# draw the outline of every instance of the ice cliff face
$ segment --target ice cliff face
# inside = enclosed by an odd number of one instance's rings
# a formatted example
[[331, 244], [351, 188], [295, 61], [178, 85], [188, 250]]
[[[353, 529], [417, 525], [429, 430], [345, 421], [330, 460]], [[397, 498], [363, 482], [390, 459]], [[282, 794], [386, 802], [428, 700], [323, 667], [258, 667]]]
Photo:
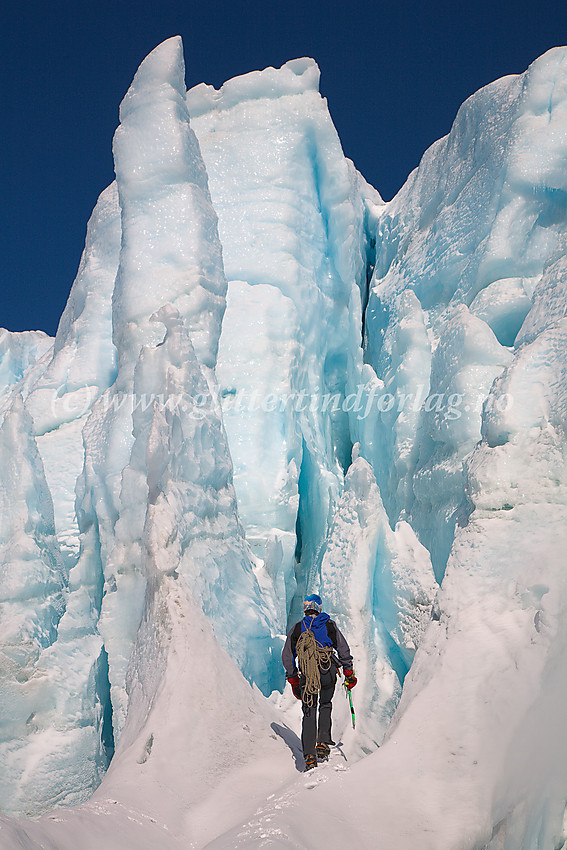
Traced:
[[[503, 79], [473, 96], [462, 106], [449, 136], [433, 146], [379, 221], [377, 259], [367, 315], [367, 358], [398, 403], [379, 422], [387, 455], [374, 466], [391, 518], [405, 517], [430, 551], [439, 579], [447, 566], [433, 618], [408, 679], [386, 746], [407, 747], [417, 755], [412, 781], [418, 788], [420, 771], [434, 761], [443, 764], [439, 802], [452, 786], [452, 816], [432, 805], [426, 817], [436, 824], [430, 847], [455, 846], [466, 835], [470, 847], [561, 847], [564, 748], [554, 751], [560, 733], [549, 712], [562, 690], [556, 671], [563, 663], [565, 608], [564, 584], [566, 451], [565, 436], [565, 291], [567, 78], [564, 48], [543, 55], [522, 77]], [[431, 404], [418, 413], [400, 403], [403, 393], [417, 393], [424, 381]], [[367, 457], [376, 459], [376, 443], [367, 443]], [[397, 782], [403, 759], [391, 768]], [[416, 816], [414, 837], [422, 833]], [[457, 695], [450, 691], [463, 678]]]
[[[192, 125], [197, 135], [209, 177], [213, 203], [219, 217], [219, 228], [229, 288], [217, 369], [223, 400], [223, 411], [235, 469], [235, 483], [240, 512], [251, 544], [277, 585], [280, 631], [300, 609], [293, 602], [296, 592], [300, 601], [314, 577], [340, 493], [352, 446], [348, 412], [343, 410], [345, 396], [351, 393], [361, 358], [361, 292], [365, 291], [368, 235], [363, 181], [344, 156], [326, 105], [318, 93], [319, 71], [314, 62], [304, 59], [228, 82], [219, 92], [203, 84], [188, 91], [187, 99]], [[325, 398], [333, 395], [333, 402], [325, 407]]]
[[[263, 698], [282, 686], [280, 642], [306, 590], [317, 590], [351, 641], [358, 677], [358, 731], [339, 730], [354, 768], [311, 795], [309, 809], [320, 825], [317, 841], [340, 847], [358, 822], [357, 846], [375, 849], [378, 828], [385, 846], [509, 850], [562, 847], [567, 755], [557, 710], [565, 701], [566, 426], [567, 76], [564, 48], [549, 52], [519, 77], [504, 78], [465, 102], [449, 135], [431, 147], [396, 198], [386, 205], [345, 158], [318, 85], [318, 67], [306, 58], [232, 80], [217, 91], [203, 84], [185, 92], [181, 39], [169, 39], [144, 60], [122, 104], [114, 145], [117, 182], [102, 193], [89, 223], [83, 258], [55, 339], [3, 332], [0, 341], [0, 698], [1, 808], [10, 815], [38, 814], [59, 803], [69, 806], [94, 797], [51, 822], [0, 825], [12, 845], [76, 847], [76, 823], [91, 823], [88, 847], [174, 847], [185, 841], [222, 847], [260, 846], [263, 836], [236, 827], [247, 793], [267, 784], [276, 794], [291, 761], [278, 743], [287, 698]], [[296, 796], [266, 813], [281, 846], [312, 846], [296, 826], [307, 814]], [[269, 753], [270, 776], [251, 765]], [[347, 805], [349, 824], [336, 818]]]
[[[407, 514], [433, 555], [437, 576], [441, 577], [450, 550], [455, 524], [466, 519], [467, 507], [462, 461], [481, 437], [482, 408], [494, 380], [512, 361], [513, 351], [525, 342], [534, 318], [525, 319], [542, 295], [555, 305], [552, 320], [564, 314], [558, 303], [557, 283], [541, 276], [564, 255], [563, 234], [564, 184], [562, 53], [559, 49], [544, 56], [522, 77], [503, 79], [480, 91], [462, 106], [449, 136], [433, 145], [380, 220], [377, 238], [377, 263], [367, 314], [367, 353], [379, 376], [393, 394], [409, 393], [405, 408], [395, 422], [388, 422], [382, 435], [389, 451], [378, 450], [375, 463], [391, 517]], [[424, 389], [430, 396], [431, 415], [415, 414], [413, 402]], [[536, 310], [542, 323], [542, 303]], [[554, 281], [562, 278], [555, 267]]]

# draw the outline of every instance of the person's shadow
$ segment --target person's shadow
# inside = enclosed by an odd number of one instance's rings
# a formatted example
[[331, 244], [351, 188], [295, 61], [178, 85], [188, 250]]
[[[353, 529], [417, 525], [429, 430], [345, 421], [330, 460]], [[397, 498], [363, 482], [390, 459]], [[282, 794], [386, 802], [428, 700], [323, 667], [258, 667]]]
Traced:
[[296, 770], [300, 772], [304, 771], [305, 765], [300, 738], [288, 727], [274, 722], [271, 725], [271, 729], [281, 738], [291, 751], [294, 759]]

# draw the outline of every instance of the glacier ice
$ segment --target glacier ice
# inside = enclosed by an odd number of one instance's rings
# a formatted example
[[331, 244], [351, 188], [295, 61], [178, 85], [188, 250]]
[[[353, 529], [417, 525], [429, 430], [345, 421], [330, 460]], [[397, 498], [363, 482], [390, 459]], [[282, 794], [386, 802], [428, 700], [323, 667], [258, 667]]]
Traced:
[[115, 134], [113, 148], [122, 222], [122, 240], [119, 265], [113, 296], [113, 338], [119, 354], [119, 385], [129, 378], [141, 346], [157, 341], [159, 332], [150, 317], [162, 304], [171, 303], [187, 320], [199, 361], [208, 368], [214, 367], [225, 301], [226, 285], [217, 233], [217, 218], [210, 201], [207, 177], [195, 135], [190, 126], [185, 100], [184, 65], [180, 40], [171, 40], [157, 49], [142, 63], [120, 107], [120, 124]]
[[112, 341], [112, 294], [118, 266], [121, 235], [120, 213], [116, 184], [112, 183], [100, 196], [88, 224], [84, 253], [47, 362], [28, 373], [26, 406], [33, 419], [33, 429], [43, 461], [54, 504], [56, 529], [62, 551], [71, 566], [76, 562], [79, 550], [79, 530], [75, 508], [75, 483], [83, 467], [83, 447], [82, 430], [91, 405], [114, 381], [116, 374], [116, 350]]
[[380, 201], [344, 156], [324, 99], [318, 92], [319, 70], [312, 60], [302, 59], [229, 81], [218, 92], [203, 83], [187, 92], [187, 103], [209, 177], [212, 200], [217, 213], [229, 290], [227, 310], [221, 334], [217, 372], [235, 471], [235, 483], [240, 512], [250, 543], [279, 588], [281, 632], [298, 611], [294, 598], [317, 584], [322, 550], [340, 494], [352, 444], [345, 398], [352, 390], [360, 363], [360, 294], [366, 285], [368, 229], [364, 196]]
[[2, 650], [5, 662], [21, 669], [24, 682], [41, 650], [54, 642], [57, 634], [57, 625], [63, 610], [62, 594], [65, 578], [55, 534], [52, 502], [45, 478], [42, 462], [31, 432], [30, 421], [21, 396], [17, 396], [0, 428], [0, 447], [4, 484], [1, 492], [2, 500], [0, 536], [2, 550]]
[[[360, 454], [372, 462], [391, 523], [408, 521], [430, 552], [441, 587], [414, 662], [405, 680], [401, 700], [380, 750], [357, 764], [340, 785], [328, 786], [309, 805], [309, 816], [327, 828], [318, 838], [336, 847], [351, 837], [351, 823], [373, 824], [385, 846], [509, 850], [564, 847], [565, 841], [565, 750], [560, 708], [565, 698], [565, 624], [564, 559], [566, 540], [565, 302], [564, 298], [565, 218], [564, 194], [567, 87], [565, 48], [543, 55], [523, 76], [504, 79], [475, 94], [461, 109], [449, 136], [434, 145], [378, 220], [375, 272], [367, 310], [365, 356], [369, 390], [381, 395], [382, 407], [362, 428]], [[290, 837], [280, 845], [291, 847], [306, 806], [300, 802], [270, 824]], [[375, 834], [359, 831], [359, 847], [375, 847]], [[348, 805], [349, 821], [341, 823], [332, 813]], [[502, 298], [509, 298], [509, 311], [502, 311]]]
[[3, 410], [6, 399], [14, 388], [21, 380], [30, 367], [43, 357], [50, 349], [53, 343], [52, 339], [42, 332], [28, 332], [12, 333], [4, 329], [0, 329], [0, 403]]
[[343, 633], [349, 635], [349, 644], [357, 665], [358, 684], [356, 694], [359, 720], [356, 738], [357, 746], [370, 753], [381, 742], [400, 696], [401, 686], [429, 619], [438, 586], [435, 580], [428, 551], [420, 543], [410, 525], [401, 520], [392, 531], [371, 465], [360, 456], [355, 458], [346, 475], [345, 488], [337, 509], [321, 565], [322, 593], [332, 610], [338, 611], [337, 620]]
[[52, 432], [64, 424], [81, 418], [100, 394], [113, 382], [116, 372], [116, 355], [112, 340], [112, 293], [118, 265], [121, 235], [120, 214], [116, 184], [112, 184], [100, 196], [87, 226], [86, 242], [76, 279], [60, 321], [49, 361], [41, 373], [30, 382], [26, 404], [34, 419], [34, 431], [37, 437]]
[[[84, 739], [90, 730], [82, 728], [76, 711], [68, 737], [59, 691], [72, 686], [73, 673], [60, 680], [53, 668], [53, 658], [57, 655], [64, 633], [62, 626], [68, 578], [56, 537], [52, 502], [41, 458], [32, 431], [31, 418], [20, 395], [16, 397], [0, 428], [0, 453], [2, 468], [0, 543], [2, 588], [0, 607], [0, 696], [3, 706], [0, 741], [3, 768], [0, 783], [4, 811], [33, 813], [35, 805], [53, 805], [65, 796], [69, 803], [81, 799], [81, 784], [100, 780], [100, 774], [86, 776], [81, 759]], [[58, 757], [57, 744], [65, 736], [65, 746], [73, 748], [74, 769], [68, 770]], [[81, 692], [70, 697], [80, 703], [84, 697]], [[96, 736], [90, 744], [96, 746]]]
[[[467, 500], [461, 462], [481, 436], [482, 408], [493, 380], [511, 360], [511, 349], [523, 341], [522, 328], [545, 266], [561, 249], [562, 136], [553, 129], [562, 122], [561, 77], [562, 54], [560, 49], [546, 54], [522, 76], [501, 79], [472, 96], [460, 109], [450, 134], [432, 146], [380, 219], [377, 232], [376, 263], [366, 318], [366, 358], [395, 400], [392, 411], [383, 412], [377, 424], [382, 430], [380, 442], [390, 447], [386, 453], [375, 449], [376, 433], [370, 435], [371, 443], [362, 449], [377, 469], [378, 483], [388, 495], [385, 499], [391, 520], [407, 515], [431, 553], [437, 576], [442, 577], [456, 524], [466, 521]], [[422, 393], [423, 399], [416, 416], [413, 403]], [[402, 392], [410, 401], [401, 404]], [[503, 298], [507, 306], [502, 315]]]
[[[87, 228], [87, 237], [79, 270], [54, 340], [45, 343], [41, 357], [29, 358], [18, 382], [4, 401], [9, 416], [25, 397], [24, 417], [20, 421], [20, 442], [27, 440], [27, 454], [35, 450], [40, 460], [33, 467], [40, 470], [50, 508], [55, 550], [61, 567], [62, 587], [56, 638], [26, 670], [36, 705], [27, 712], [26, 746], [20, 748], [19, 762], [5, 777], [13, 791], [2, 800], [6, 811], [35, 813], [63, 801], [69, 804], [82, 801], [101, 780], [112, 752], [112, 739], [109, 735], [107, 656], [97, 628], [102, 588], [101, 569], [94, 550], [77, 563], [80, 548], [78, 515], [75, 506], [75, 484], [83, 466], [83, 427], [91, 405], [115, 377], [116, 357], [112, 339], [111, 296], [118, 263], [121, 231], [117, 192], [114, 184], [101, 194]], [[17, 482], [3, 475], [6, 498], [18, 504]], [[34, 616], [28, 604], [21, 606], [21, 616], [27, 618]], [[19, 696], [11, 699], [11, 713], [18, 711]], [[8, 724], [8, 739], [17, 732]], [[35, 765], [26, 778], [26, 763]], [[24, 692], [22, 706], [28, 700]]]
[[[523, 74], [494, 82], [462, 104], [450, 134], [433, 145], [397, 196], [386, 205], [345, 157], [319, 88], [316, 63], [304, 58], [229, 81], [219, 90], [203, 84], [186, 91], [181, 40], [173, 37], [155, 49], [141, 65], [123, 102], [114, 144], [117, 181], [101, 194], [88, 226], [84, 254], [54, 341], [36, 332], [0, 335], [0, 596], [1, 807], [9, 815], [36, 815], [60, 803], [68, 807], [34, 821], [0, 819], [0, 846], [69, 848], [128, 847], [194, 847], [315, 846], [306, 824], [318, 819], [317, 844], [376, 846], [441, 850], [556, 850], [566, 843], [567, 755], [560, 711], [567, 697], [564, 564], [566, 546], [567, 304], [567, 70], [563, 47], [546, 53]], [[298, 707], [284, 685], [277, 650], [306, 588], [319, 591], [351, 642], [357, 664], [357, 730], [337, 694], [335, 726], [348, 767], [306, 786], [293, 779]]]
[[227, 305], [219, 347], [219, 359], [216, 372], [221, 390], [223, 416], [234, 467], [234, 481], [241, 519], [245, 523], [247, 540], [264, 562], [264, 566], [274, 585], [279, 630], [285, 632], [289, 608], [296, 591], [295, 565], [297, 516], [299, 505], [298, 481], [302, 458], [301, 436], [296, 430], [292, 407], [293, 397], [292, 385], [300, 353], [296, 340], [298, 335], [298, 313], [292, 301], [275, 288], [266, 284], [251, 285], [243, 281], [231, 281], [227, 296]]
[[[186, 569], [193, 590], [217, 624], [219, 640], [231, 644], [244, 671], [269, 690], [272, 665], [265, 672], [244, 648], [253, 635], [269, 651], [271, 642], [268, 618], [258, 598], [259, 614], [249, 614], [238, 628], [238, 637], [228, 625], [239, 610], [238, 597], [252, 598], [257, 582], [237, 517], [231, 481], [232, 470], [220, 418], [215, 379], [211, 371], [215, 363], [226, 290], [215, 213], [211, 205], [207, 177], [185, 105], [184, 68], [180, 39], [172, 39], [152, 52], [139, 69], [121, 108], [121, 123], [115, 135], [114, 148], [122, 228], [120, 256], [112, 302], [113, 332], [118, 358], [116, 381], [96, 405], [85, 429], [85, 453], [89, 468], [84, 479], [85, 528], [96, 525], [100, 539], [104, 583], [99, 626], [107, 650], [115, 736], [119, 735], [125, 721], [128, 701], [126, 683], [128, 665], [145, 605], [147, 577], [143, 565], [143, 542], [148, 506], [159, 502], [166, 525], [168, 498], [173, 504], [169, 533], [162, 542], [168, 572]], [[180, 461], [167, 476], [168, 452], [155, 441], [166, 444]], [[238, 586], [241, 572], [249, 580], [245, 591]], [[157, 496], [170, 485], [164, 504]], [[217, 554], [207, 539], [217, 538]], [[224, 588], [224, 602], [216, 598]]]

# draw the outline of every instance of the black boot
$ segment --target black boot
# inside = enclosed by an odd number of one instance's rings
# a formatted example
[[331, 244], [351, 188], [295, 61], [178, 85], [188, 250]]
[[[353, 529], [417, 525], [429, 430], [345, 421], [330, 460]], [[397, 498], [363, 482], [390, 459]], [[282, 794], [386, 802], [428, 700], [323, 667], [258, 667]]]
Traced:
[[305, 755], [305, 770], [307, 771], [316, 767], [317, 765], [317, 757], [311, 754]]
[[317, 757], [319, 761], [327, 761], [329, 757], [330, 752], [330, 748], [328, 743], [324, 742], [319, 742], [316, 746]]

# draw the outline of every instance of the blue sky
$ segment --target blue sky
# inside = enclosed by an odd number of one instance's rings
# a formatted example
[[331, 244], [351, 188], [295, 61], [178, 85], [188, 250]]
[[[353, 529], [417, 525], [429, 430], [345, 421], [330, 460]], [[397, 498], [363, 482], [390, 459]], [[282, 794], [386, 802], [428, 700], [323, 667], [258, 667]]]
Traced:
[[460, 103], [480, 87], [503, 75], [521, 72], [546, 49], [567, 43], [567, 4], [562, 0], [477, 0], [472, 4], [451, 0], [372, 2], [251, 1], [242, 2], [178, 0], [73, 0], [17, 0], [4, 5], [0, 41], [3, 155], [0, 160], [3, 251], [0, 293], [0, 325], [11, 330], [41, 329], [54, 334], [80, 259], [88, 218], [99, 193], [113, 178], [111, 143], [118, 119], [118, 107], [140, 62], [156, 45], [171, 35], [183, 35], [188, 87], [202, 81], [218, 86], [230, 77], [306, 55], [314, 57], [322, 69], [321, 90], [326, 97], [346, 154], [386, 199], [393, 197], [430, 143], [448, 132]]

